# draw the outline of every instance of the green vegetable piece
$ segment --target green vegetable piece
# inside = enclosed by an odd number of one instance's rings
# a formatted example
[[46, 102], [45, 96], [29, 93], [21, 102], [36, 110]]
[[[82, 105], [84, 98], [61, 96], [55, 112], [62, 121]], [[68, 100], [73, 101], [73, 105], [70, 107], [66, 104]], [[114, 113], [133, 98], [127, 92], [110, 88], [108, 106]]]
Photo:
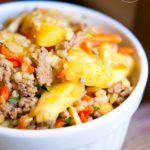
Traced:
[[37, 88], [45, 90], [45, 91], [49, 92], [49, 90], [47, 86], [38, 84], [39, 83], [34, 83], [34, 84]]
[[20, 96], [16, 97], [12, 97], [8, 99], [10, 100], [8, 100], [10, 104], [12, 104], [17, 103], [17, 102], [20, 98]]
[[71, 118], [67, 118], [66, 117], [65, 122], [67, 125], [71, 123]]
[[100, 107], [96, 106], [94, 107], [94, 111], [96, 111], [100, 109]]

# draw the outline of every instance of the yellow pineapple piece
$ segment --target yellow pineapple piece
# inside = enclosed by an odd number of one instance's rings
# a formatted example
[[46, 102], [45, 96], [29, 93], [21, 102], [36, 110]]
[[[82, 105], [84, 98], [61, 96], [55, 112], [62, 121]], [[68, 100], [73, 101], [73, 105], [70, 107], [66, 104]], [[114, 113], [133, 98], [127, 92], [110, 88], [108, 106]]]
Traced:
[[38, 46], [48, 47], [53, 46], [59, 43], [64, 40], [65, 40], [66, 32], [67, 32], [64, 27], [65, 26], [60, 25], [59, 21], [54, 18], [48, 10], [44, 12], [39, 10], [36, 10], [32, 12], [26, 15], [26, 16], [22, 22], [22, 25], [20, 30], [21, 32], [22, 33], [30, 39], [34, 41]]
[[35, 41], [37, 45], [46, 47], [53, 46], [59, 43], [65, 39], [65, 33], [66, 35], [64, 28], [59, 26], [47, 24], [41, 24], [40, 28], [36, 31], [35, 36]]
[[103, 104], [99, 106], [100, 108], [100, 112], [103, 116], [104, 115], [113, 110], [113, 106], [109, 103], [104, 103], [106, 104]]
[[132, 57], [128, 55], [123, 55], [119, 53], [114, 49], [113, 48], [109, 43], [105, 43], [101, 44], [101, 45], [99, 49], [99, 53], [100, 57], [106, 66], [112, 71], [113, 77], [109, 83], [107, 84], [110, 86], [117, 82], [122, 80], [128, 77], [131, 73], [134, 65], [134, 61]]
[[112, 75], [110, 70], [105, 66], [101, 60], [95, 57], [88, 54], [82, 50], [80, 49], [70, 49], [68, 53], [68, 57], [66, 73], [66, 78], [68, 81], [75, 82], [79, 82], [79, 80], [83, 84], [87, 86], [93, 86], [97, 87], [104, 88], [106, 87], [108, 82], [112, 79]]
[[59, 84], [53, 85], [53, 86], [49, 88], [49, 92], [47, 92], [43, 93], [37, 105], [31, 112], [31, 116], [35, 116], [37, 122], [43, 122], [49, 120], [55, 121], [60, 113], [64, 111], [65, 109], [71, 105], [76, 101], [80, 99], [84, 94], [85, 89], [83, 85], [79, 83], [61, 83]]

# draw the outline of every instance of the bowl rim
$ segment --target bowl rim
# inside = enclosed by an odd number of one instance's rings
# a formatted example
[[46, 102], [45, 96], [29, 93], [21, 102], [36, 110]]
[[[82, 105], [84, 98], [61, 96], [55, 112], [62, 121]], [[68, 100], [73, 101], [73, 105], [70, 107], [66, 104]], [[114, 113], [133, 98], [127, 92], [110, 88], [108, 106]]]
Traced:
[[109, 16], [97, 11], [86, 7], [64, 2], [48, 1], [50, 2], [44, 1], [35, 1], [37, 2], [31, 1], [27, 1], [25, 2], [11, 2], [5, 3], [0, 5], [0, 8], [5, 7], [9, 7], [13, 5], [19, 5], [28, 4], [33, 5], [36, 3], [39, 7], [41, 3], [42, 4], [50, 4], [66, 6], [70, 7], [74, 7], [77, 9], [82, 9], [98, 16], [102, 18], [103, 19], [107, 20], [107, 22], [111, 22], [113, 27], [115, 25], [120, 30], [122, 34], [126, 35], [131, 42], [135, 47], [141, 62], [140, 65], [140, 73], [139, 78], [137, 84], [132, 93], [121, 105], [106, 115], [86, 123], [79, 125], [72, 126], [63, 128], [55, 129], [35, 130], [22, 130], [0, 127], [0, 134], [4, 135], [8, 135], [12, 137], [17, 136], [15, 137], [32, 138], [51, 137], [56, 137], [62, 135], [69, 135], [78, 132], [83, 131], [87, 131], [98, 126], [100, 124], [105, 124], [111, 120], [114, 116], [118, 116], [119, 113], [125, 113], [128, 107], [132, 105], [133, 105], [136, 100], [136, 96], [138, 92], [145, 88], [148, 76], [148, 63], [146, 55], [144, 50], [142, 46], [138, 40], [131, 31], [119, 22]]

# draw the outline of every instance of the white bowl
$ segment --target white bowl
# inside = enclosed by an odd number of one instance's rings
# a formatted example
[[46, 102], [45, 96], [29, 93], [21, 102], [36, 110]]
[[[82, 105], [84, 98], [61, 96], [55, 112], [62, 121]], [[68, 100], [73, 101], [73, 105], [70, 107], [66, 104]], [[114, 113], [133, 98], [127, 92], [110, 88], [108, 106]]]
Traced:
[[93, 10], [79, 6], [74, 5], [70, 4], [55, 2], [14, 2], [16, 3], [0, 4], [0, 21], [4, 21], [5, 19], [22, 11], [26, 9], [31, 9], [37, 7], [42, 7], [55, 8], [64, 12], [68, 14], [72, 15], [78, 19], [84, 19], [80, 16], [88, 16], [83, 18], [91, 23], [98, 24], [102, 25], [108, 32], [112, 32], [121, 34], [126, 44], [132, 46], [135, 50], [135, 56], [137, 64], [137, 70], [134, 77], [136, 85], [135, 89], [126, 101], [120, 106], [111, 112], [106, 115], [99, 118], [95, 120], [81, 125], [63, 128], [58, 129], [54, 129], [34, 131], [34, 130], [30, 131], [13, 129], [4, 128], [0, 127], [0, 150], [56, 150], [117, 150], [121, 149], [128, 127], [130, 121], [133, 114], [137, 109], [142, 98], [148, 75], [148, 65], [146, 56], [144, 50], [139, 42], [133, 34], [129, 30], [119, 23], [113, 19], [103, 14]]

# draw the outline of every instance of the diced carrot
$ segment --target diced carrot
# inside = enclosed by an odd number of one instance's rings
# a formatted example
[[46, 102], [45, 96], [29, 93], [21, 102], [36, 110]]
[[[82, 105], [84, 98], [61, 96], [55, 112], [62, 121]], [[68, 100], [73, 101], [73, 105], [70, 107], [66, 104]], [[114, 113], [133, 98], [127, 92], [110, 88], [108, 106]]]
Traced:
[[13, 67], [15, 68], [20, 66], [17, 61], [13, 61], [12, 64], [13, 62]]
[[91, 100], [91, 97], [87, 95], [84, 95], [81, 99], [88, 102]]
[[92, 38], [89, 39], [89, 40], [92, 44], [93, 47], [96, 47], [100, 45], [101, 43], [106, 42], [112, 43], [116, 43], [116, 44], [121, 42], [122, 40], [120, 36], [116, 34], [94, 34]]
[[94, 110], [95, 109], [91, 106], [87, 106], [83, 111], [86, 115], [87, 116], [89, 116]]
[[75, 27], [75, 32], [77, 33], [81, 31], [82, 31], [82, 27], [81, 24], [77, 23]]
[[23, 70], [24, 71], [30, 73], [34, 73], [35, 69], [34, 68], [31, 64], [23, 63], [23, 67], [24, 65]]
[[81, 112], [80, 111], [79, 116], [82, 122], [87, 122], [87, 118], [83, 112]]
[[[23, 61], [23, 57], [20, 55], [14, 54], [12, 57], [8, 58], [7, 59], [11, 61], [13, 63], [14, 67], [18, 67], [22, 65]], [[15, 62], [15, 63], [14, 64], [14, 62]]]
[[0, 96], [0, 104], [3, 103], [3, 99], [4, 100], [2, 96]]
[[46, 47], [47, 50], [50, 51], [54, 49], [54, 46], [49, 46], [51, 47]]
[[27, 72], [30, 73], [34, 73], [35, 70], [33, 66], [29, 64], [28, 63]]
[[14, 53], [7, 48], [4, 44], [1, 44], [0, 47], [0, 52], [9, 60], [13, 63], [14, 67], [16, 67], [21, 66], [21, 65], [23, 61], [23, 59], [21, 55]]
[[64, 76], [65, 78], [66, 72], [65, 70], [60, 70], [62, 71], [58, 72], [57, 77], [58, 79], [62, 79]]
[[12, 52], [3, 44], [1, 44], [0, 47], [0, 52], [7, 58], [11, 58], [13, 56], [13, 52]]
[[63, 127], [65, 125], [65, 121], [62, 119], [58, 118], [56, 121], [55, 127], [58, 128]]
[[26, 126], [26, 125], [25, 121], [23, 117], [21, 117], [18, 122], [17, 128], [20, 129], [27, 129]]
[[34, 39], [35, 31], [33, 28], [29, 28], [29, 29], [25, 31], [24, 35], [28, 38], [30, 39]]
[[81, 41], [80, 47], [86, 52], [90, 54], [94, 53], [92, 51], [92, 45], [90, 41], [83, 41], [82, 43]]
[[91, 113], [95, 112], [94, 111], [94, 108], [90, 106], [87, 106], [86, 108], [79, 112], [79, 116], [82, 122], [86, 122]]
[[128, 47], [122, 47], [118, 49], [118, 53], [119, 52], [124, 55], [129, 55], [133, 54], [133, 49]]
[[92, 94], [96, 92], [97, 88], [95, 87], [87, 87], [87, 89], [86, 89], [88, 94]]
[[0, 96], [2, 96], [7, 102], [9, 98], [9, 90], [7, 85], [0, 87]]

